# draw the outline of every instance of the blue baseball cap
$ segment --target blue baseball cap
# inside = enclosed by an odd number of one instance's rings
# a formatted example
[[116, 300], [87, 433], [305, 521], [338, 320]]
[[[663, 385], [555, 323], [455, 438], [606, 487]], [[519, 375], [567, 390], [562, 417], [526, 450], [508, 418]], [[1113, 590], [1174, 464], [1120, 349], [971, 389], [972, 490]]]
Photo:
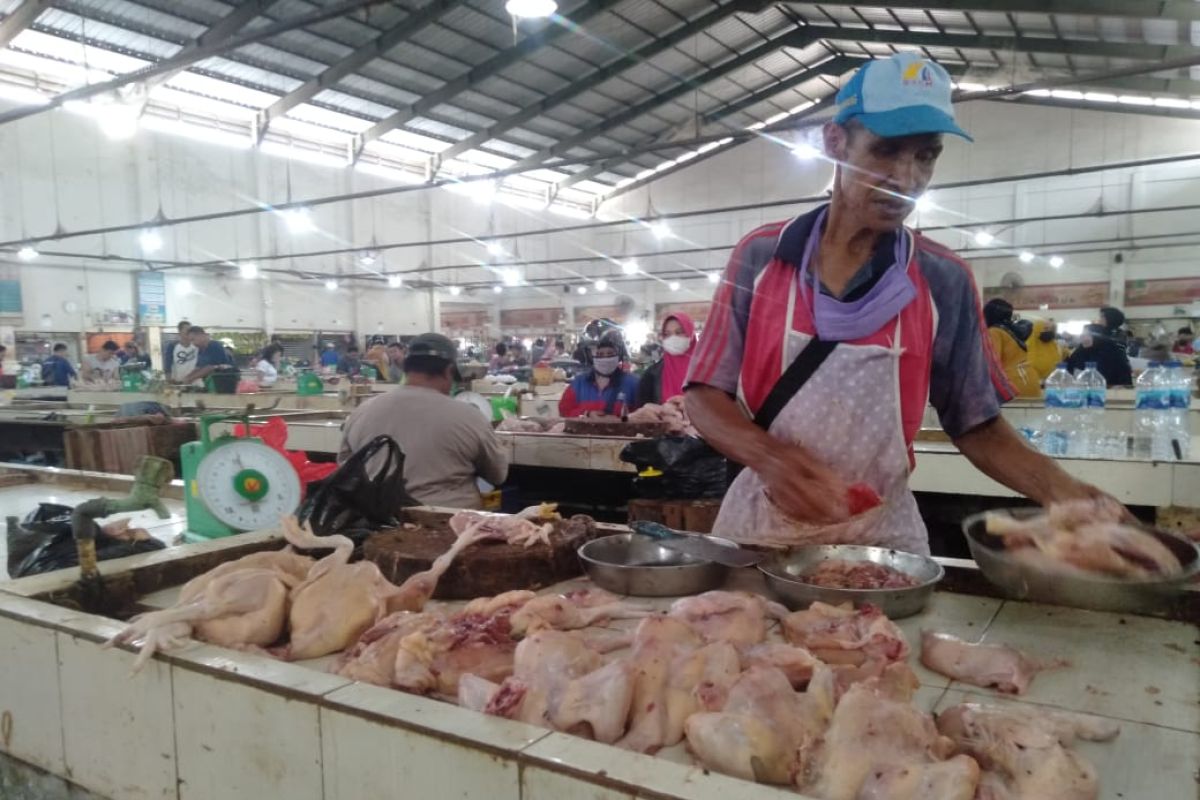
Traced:
[[855, 117], [871, 132], [886, 138], [933, 133], [949, 133], [974, 141], [955, 121], [951, 99], [952, 87], [949, 73], [936, 63], [915, 53], [902, 52], [883, 59], [872, 60], [858, 70], [836, 95], [837, 112], [834, 121], [841, 124]]

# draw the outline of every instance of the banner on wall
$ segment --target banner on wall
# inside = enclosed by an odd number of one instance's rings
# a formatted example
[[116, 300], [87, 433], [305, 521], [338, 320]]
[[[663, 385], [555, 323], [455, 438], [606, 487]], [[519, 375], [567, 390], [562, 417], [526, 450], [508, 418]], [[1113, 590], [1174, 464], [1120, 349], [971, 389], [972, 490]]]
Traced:
[[501, 329], [514, 329], [522, 331], [549, 330], [558, 328], [564, 320], [564, 314], [562, 308], [527, 308], [523, 309], [502, 309], [499, 316]]
[[1200, 300], [1200, 278], [1176, 278], [1172, 279], [1142, 280], [1127, 281], [1125, 285], [1125, 304], [1129, 306], [1146, 305], [1185, 305]]
[[442, 331], [467, 332], [480, 331], [486, 329], [489, 323], [489, 314], [487, 308], [448, 308], [443, 305], [440, 316], [441, 326]]
[[702, 325], [706, 322], [711, 306], [711, 302], [685, 302], [681, 303], [658, 303], [655, 308], [656, 314], [655, 318], [657, 326], [662, 320], [672, 312], [686, 314], [698, 325]]
[[165, 282], [163, 272], [141, 272], [137, 274], [138, 316], [140, 324], [158, 326], [165, 325], [167, 320]]
[[1044, 305], [1051, 309], [1094, 308], [1107, 304], [1109, 300], [1109, 285], [1105, 282], [1094, 283], [1054, 284], [1027, 286], [1015, 289], [1002, 287], [986, 287], [983, 291], [984, 302], [996, 298], [1002, 298], [1010, 302], [1015, 309], [1037, 310]]
[[594, 320], [609, 319], [618, 322], [623, 322], [622, 317], [626, 311], [615, 305], [576, 307], [574, 311], [574, 321], [577, 326], [583, 326]]
[[19, 272], [15, 266], [0, 265], [0, 317], [17, 317], [23, 314], [23, 305]]

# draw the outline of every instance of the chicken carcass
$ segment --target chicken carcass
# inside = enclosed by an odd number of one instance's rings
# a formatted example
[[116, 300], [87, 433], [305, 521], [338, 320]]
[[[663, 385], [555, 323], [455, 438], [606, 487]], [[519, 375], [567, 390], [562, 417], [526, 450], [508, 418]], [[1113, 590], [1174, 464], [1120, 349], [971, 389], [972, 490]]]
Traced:
[[[858, 683], [850, 687], [838, 703], [830, 724], [811, 763], [811, 772], [796, 782], [801, 789], [825, 800], [855, 800], [865, 795], [891, 798], [918, 797], [924, 800], [972, 800], [979, 777], [979, 766], [970, 758], [948, 760], [954, 751], [954, 743], [939, 733], [932, 718], [911, 705], [914, 684], [885, 677]], [[893, 671], [904, 665], [896, 664], [888, 668]], [[925, 794], [913, 794], [919, 787]]]
[[740, 674], [740, 660], [736, 649], [728, 643], [718, 642], [703, 646], [700, 637], [685, 623], [669, 616], [656, 616], [643, 620], [635, 633], [631, 658], [635, 683], [629, 732], [617, 745], [640, 752], [652, 753], [663, 747], [677, 744], [683, 737], [685, 720], [692, 714], [701, 711], [720, 711], [724, 704], [726, 693]]
[[870, 662], [887, 664], [904, 659], [910, 651], [902, 632], [879, 608], [866, 604], [856, 611], [848, 604], [833, 606], [815, 601], [808, 609], [794, 612], [781, 619], [785, 639], [790, 643], [805, 648], [822, 661], [829, 664], [840, 664], [858, 667]]
[[688, 623], [708, 642], [724, 641], [739, 647], [759, 644], [765, 639], [767, 615], [781, 617], [787, 614], [786, 609], [776, 603], [769, 603], [760, 595], [743, 592], [734, 592], [717, 590], [679, 599], [671, 605], [669, 615]]
[[1031, 658], [1012, 647], [1000, 644], [972, 644], [948, 634], [923, 631], [920, 658], [922, 664], [930, 670], [959, 681], [986, 688], [992, 688], [1003, 693], [1024, 694], [1039, 670], [1065, 665], [1066, 662], [1042, 663]]
[[805, 648], [777, 642], [766, 642], [743, 650], [742, 654], [742, 665], [747, 669], [753, 666], [772, 666], [781, 670], [795, 689], [804, 689], [812, 677], [814, 670], [820, 662], [812, 653]]
[[[523, 639], [516, 649], [514, 672], [491, 695], [485, 707], [485, 712], [564, 732], [586, 735], [605, 743], [615, 742], [624, 732], [633, 692], [632, 670], [627, 660], [621, 659], [604, 664], [599, 653], [576, 633], [546, 629], [535, 632]], [[467, 684], [479, 697], [478, 684], [472, 680]]]
[[555, 526], [554, 522], [562, 518], [556, 511], [557, 505], [544, 503], [537, 506], [531, 506], [514, 515], [510, 515], [468, 510], [458, 512], [449, 519], [449, 526], [454, 533], [460, 534], [473, 526], [485, 534], [484, 538], [529, 547], [538, 542], [548, 545]]
[[395, 681], [397, 656], [402, 640], [409, 635], [433, 626], [441, 620], [437, 615], [425, 612], [398, 611], [385, 617], [364, 632], [355, 644], [341, 653], [330, 671], [347, 678], [384, 687], [392, 687]]
[[493, 682], [502, 680], [512, 674], [517, 643], [511, 634], [510, 618], [511, 606], [492, 614], [461, 612], [437, 623], [414, 632], [400, 640], [393, 668], [393, 687], [415, 693], [431, 693], [446, 698], [454, 698], [458, 695], [460, 677], [469, 674]]
[[559, 630], [572, 630], [584, 628], [608, 619], [634, 619], [649, 616], [652, 611], [621, 602], [612, 594], [584, 590], [563, 595], [541, 595], [530, 599], [513, 612], [511, 618], [511, 627], [513, 636], [523, 636], [530, 632], [547, 628]]
[[1040, 800], [1045, 797], [1060, 800], [1094, 800], [1098, 795], [1098, 782], [1095, 769], [1088, 761], [1067, 746], [1077, 737], [1105, 741], [1116, 735], [1116, 728], [1108, 722], [1060, 712], [963, 704], [946, 710], [939, 715], [937, 724], [940, 731], [951, 739], [961, 751], [976, 758], [985, 771], [980, 785], [980, 796], [986, 800]]

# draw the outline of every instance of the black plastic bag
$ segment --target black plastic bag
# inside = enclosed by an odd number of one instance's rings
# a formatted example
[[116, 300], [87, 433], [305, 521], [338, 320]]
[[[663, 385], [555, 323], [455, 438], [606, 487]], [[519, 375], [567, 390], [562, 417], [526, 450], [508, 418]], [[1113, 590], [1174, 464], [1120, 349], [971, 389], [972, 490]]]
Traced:
[[[65, 568], [78, 566], [78, 553], [71, 527], [72, 506], [42, 503], [19, 524], [9, 517], [7, 530], [8, 554], [8, 570], [11, 578], [23, 577]], [[164, 549], [167, 545], [156, 539], [128, 540], [107, 536], [97, 525], [94, 534], [98, 561], [104, 561]]]
[[705, 441], [696, 437], [668, 436], [631, 442], [621, 450], [620, 458], [625, 462], [635, 464], [640, 471], [652, 467], [663, 472], [662, 480], [653, 488], [656, 496], [674, 499], [694, 499], [722, 497], [727, 487], [727, 463], [725, 458]]
[[300, 523], [308, 522], [316, 535], [343, 534], [359, 543], [372, 531], [399, 525], [398, 513], [401, 508], [421, 505], [407, 493], [403, 475], [405, 456], [397, 443], [389, 436], [380, 434], [353, 454], [326, 478], [310, 484], [308, 496], [299, 513]]

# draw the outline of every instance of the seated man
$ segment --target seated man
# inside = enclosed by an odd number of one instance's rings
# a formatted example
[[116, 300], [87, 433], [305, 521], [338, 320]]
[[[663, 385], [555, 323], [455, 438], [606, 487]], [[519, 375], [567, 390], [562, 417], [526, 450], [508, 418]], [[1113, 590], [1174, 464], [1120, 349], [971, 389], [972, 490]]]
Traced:
[[473, 406], [451, 399], [450, 393], [457, 378], [457, 348], [446, 336], [428, 332], [417, 337], [410, 343], [404, 365], [405, 384], [358, 407], [345, 422], [339, 461], [343, 461], [378, 435], [387, 434], [398, 443], [405, 456], [404, 477], [408, 494], [427, 505], [475, 509], [483, 507], [475, 481], [478, 476], [494, 485], [501, 485], [507, 476], [507, 459], [489, 423]]

